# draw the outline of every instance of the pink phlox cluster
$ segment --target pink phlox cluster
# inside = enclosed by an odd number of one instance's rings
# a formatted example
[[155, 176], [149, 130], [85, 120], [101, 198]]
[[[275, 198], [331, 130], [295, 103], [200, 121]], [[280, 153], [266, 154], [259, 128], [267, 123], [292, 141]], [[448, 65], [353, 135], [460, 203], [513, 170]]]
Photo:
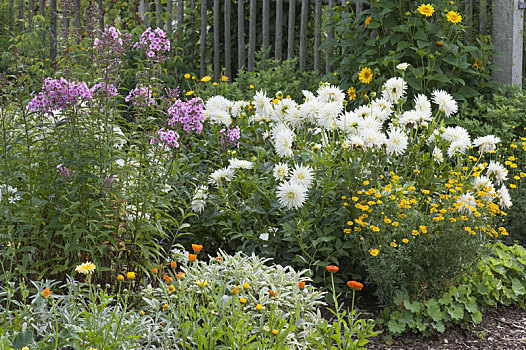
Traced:
[[205, 118], [203, 110], [204, 106], [202, 99], [196, 97], [188, 101], [184, 102], [180, 100], [176, 100], [174, 104], [167, 110], [170, 117], [167, 122], [171, 127], [175, 127], [179, 124], [181, 124], [184, 131], [188, 133], [195, 130], [198, 135], [202, 132], [203, 124]]
[[107, 49], [109, 45], [111, 47], [115, 45], [115, 43], [123, 46], [124, 44], [120, 30], [112, 26], [106, 26], [105, 30], [104, 32], [100, 31], [100, 37], [95, 38], [94, 43], [94, 47], [98, 49], [101, 48]]
[[151, 138], [153, 139], [149, 142], [152, 144], [156, 144], [158, 143], [167, 145], [171, 147], [179, 147], [178, 139], [180, 135], [176, 132], [172, 130], [161, 128], [161, 129], [157, 131], [157, 137]]
[[102, 97], [114, 97], [116, 96], [118, 92], [116, 87], [112, 84], [108, 84], [104, 82], [102, 82], [95, 85], [91, 88], [91, 92], [93, 96]]
[[91, 100], [93, 93], [84, 82], [69, 81], [63, 78], [55, 79], [47, 77], [42, 87], [42, 91], [39, 93], [29, 102], [28, 107], [31, 111], [42, 111], [46, 113], [49, 113], [53, 111], [60, 110], [77, 105], [80, 100]]
[[221, 134], [222, 134], [221, 141], [223, 144], [227, 145], [232, 143], [239, 147], [239, 143], [237, 142], [236, 144], [236, 142], [240, 137], [240, 130], [239, 126], [236, 127], [231, 129], [228, 127], [225, 129], [220, 130]]
[[134, 45], [134, 48], [138, 48], [145, 51], [148, 58], [156, 58], [160, 61], [166, 60], [165, 53], [170, 51], [170, 41], [166, 34], [163, 30], [159, 28], [153, 29], [150, 26], [141, 36], [139, 42]]
[[125, 99], [126, 103], [131, 101], [134, 106], [140, 106], [145, 104], [150, 106], [156, 103], [152, 96], [152, 86], [148, 85], [147, 87], [142, 84], [138, 84], [135, 88], [131, 90]]
[[72, 173], [74, 173], [74, 171], [71, 171], [61, 163], [57, 165], [57, 171], [61, 177], [65, 180], [68, 180], [71, 176]]

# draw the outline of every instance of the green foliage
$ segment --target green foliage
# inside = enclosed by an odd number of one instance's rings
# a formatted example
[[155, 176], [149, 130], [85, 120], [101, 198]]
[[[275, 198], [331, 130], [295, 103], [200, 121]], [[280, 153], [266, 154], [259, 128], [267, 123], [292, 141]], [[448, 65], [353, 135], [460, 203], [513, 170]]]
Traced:
[[216, 95], [220, 95], [232, 100], [243, 100], [248, 101], [252, 99], [255, 92], [260, 90], [282, 92], [285, 96], [289, 95], [292, 99], [300, 101], [303, 97], [302, 90], [313, 90], [317, 88], [319, 84], [319, 74], [315, 72], [305, 71], [300, 70], [297, 59], [281, 61], [272, 59], [262, 60], [262, 53], [258, 53], [258, 59], [255, 67], [252, 72], [242, 69], [237, 72], [237, 77], [230, 83], [221, 81], [215, 84], [212, 81], [206, 82], [201, 81], [197, 76], [188, 72], [182, 72], [190, 75], [190, 79], [185, 79], [181, 86], [187, 91], [194, 91], [196, 95], [206, 100], [211, 97]]
[[[385, 77], [393, 76], [399, 63], [405, 62], [410, 64], [405, 73], [406, 81], [415, 92], [427, 93], [435, 89], [445, 89], [451, 93], [459, 100], [469, 100], [481, 94], [489, 94], [495, 85], [490, 80], [492, 68], [491, 57], [494, 51], [488, 37], [476, 37], [473, 43], [466, 38], [467, 27], [462, 24], [452, 24], [446, 18], [445, 13], [449, 11], [461, 12], [457, 3], [451, 4], [446, 1], [433, 2], [434, 12], [431, 17], [426, 17], [418, 12], [414, 2], [402, 1], [361, 1], [370, 7], [356, 15], [350, 4], [335, 12], [330, 25], [335, 31], [335, 39], [329, 40], [322, 44], [322, 49], [327, 48], [339, 53], [332, 56], [330, 61], [339, 76], [338, 84], [345, 89], [353, 85], [359, 93], [374, 91], [384, 82]], [[358, 72], [365, 67], [370, 67], [374, 74], [371, 86], [358, 82]]]
[[[234, 257], [222, 253], [216, 258], [211, 257], [208, 263], [199, 261], [187, 263], [179, 256], [179, 277], [183, 270], [187, 276], [176, 278], [176, 274], [165, 270], [174, 280], [167, 283], [156, 274], [150, 274], [140, 279], [130, 279], [120, 282], [115, 291], [108, 284], [104, 287], [93, 285], [90, 275], [81, 283], [82, 275], [68, 277], [66, 285], [50, 281], [32, 282], [31, 296], [13, 304], [10, 297], [20, 291], [24, 284], [0, 286], [0, 330], [4, 349], [26, 347], [33, 348], [61, 348], [67, 346], [74, 349], [99, 348], [109, 349], [146, 348], [209, 349], [213, 348], [260, 349], [363, 349], [369, 338], [376, 335], [373, 320], [360, 319], [341, 313], [337, 321], [323, 320], [317, 307], [322, 306], [323, 294], [311, 285], [299, 290], [298, 281], [310, 282], [304, 271], [298, 272], [289, 267], [267, 264], [269, 260], [237, 253]], [[45, 287], [53, 291], [46, 299], [42, 293]], [[17, 322], [4, 322], [7, 318]]]
[[482, 312], [500, 305], [516, 305], [525, 308], [526, 282], [526, 249], [520, 245], [507, 246], [501, 243], [497, 243], [491, 246], [490, 254], [487, 258], [483, 259], [466, 274], [462, 276], [461, 284], [451, 287], [438, 298], [421, 299], [416, 300], [405, 293], [399, 293], [394, 300], [392, 305], [384, 309], [383, 318], [390, 332], [397, 335], [407, 331], [429, 334], [434, 331], [443, 332], [445, 328], [454, 324], [466, 325], [471, 322], [477, 324], [482, 321]]
[[493, 134], [501, 138], [502, 142], [506, 145], [518, 138], [526, 136], [526, 106], [524, 102], [526, 95], [523, 91], [517, 88], [507, 87], [501, 87], [489, 98], [479, 96], [473, 99], [471, 104], [463, 103], [459, 114], [445, 121], [448, 124], [460, 125], [471, 131], [475, 136], [481, 136], [489, 134]]

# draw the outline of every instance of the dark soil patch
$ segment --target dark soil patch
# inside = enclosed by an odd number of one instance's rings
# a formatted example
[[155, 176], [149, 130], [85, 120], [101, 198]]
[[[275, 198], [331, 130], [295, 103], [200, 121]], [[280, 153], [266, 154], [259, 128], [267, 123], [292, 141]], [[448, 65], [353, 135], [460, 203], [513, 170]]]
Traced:
[[471, 350], [526, 350], [526, 309], [521, 309], [517, 307], [502, 307], [497, 310], [488, 312], [483, 315], [483, 319], [481, 323], [477, 325], [471, 324], [466, 330], [458, 326], [448, 328], [445, 332], [441, 334], [437, 333], [431, 336], [425, 338], [409, 333], [396, 338], [391, 338], [384, 330], [383, 334], [371, 339], [370, 343], [366, 345], [367, 349], [374, 350], [378, 349], [395, 350]]

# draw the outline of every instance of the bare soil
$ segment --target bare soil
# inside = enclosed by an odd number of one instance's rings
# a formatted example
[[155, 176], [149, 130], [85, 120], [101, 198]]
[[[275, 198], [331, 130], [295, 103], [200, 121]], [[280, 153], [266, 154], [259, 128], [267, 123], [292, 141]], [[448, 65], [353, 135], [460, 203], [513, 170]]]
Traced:
[[393, 350], [399, 350], [403, 349], [414, 350], [490, 350], [526, 350], [526, 309], [521, 309], [517, 307], [500, 307], [500, 308], [484, 314], [482, 322], [477, 325], [471, 324], [466, 330], [458, 326], [449, 328], [442, 334], [437, 333], [425, 338], [414, 334], [408, 333], [396, 338], [389, 337], [386, 332], [372, 339], [370, 343], [366, 345], [367, 349], [372, 350], [380, 349]]

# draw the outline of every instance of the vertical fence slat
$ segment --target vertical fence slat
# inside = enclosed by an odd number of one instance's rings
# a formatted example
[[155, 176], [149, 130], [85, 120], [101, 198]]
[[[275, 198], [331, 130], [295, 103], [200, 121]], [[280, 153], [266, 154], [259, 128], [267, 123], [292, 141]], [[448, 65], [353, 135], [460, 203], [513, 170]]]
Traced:
[[356, 14], [358, 15], [359, 13], [363, 11], [363, 2], [362, 4], [360, 0], [357, 0], [356, 5]]
[[169, 36], [171, 37], [173, 33], [172, 24], [172, 20], [173, 4], [173, 0], [167, 0], [167, 12], [166, 29]]
[[[329, 53], [329, 49], [328, 48], [325, 55], [326, 59], [326, 64], [325, 68], [326, 74], [328, 74], [330, 69], [329, 58], [330, 57]], [[329, 0], [328, 5], [328, 17], [332, 17], [333, 13], [332, 12], [333, 4], [333, 0]], [[329, 28], [327, 32], [327, 38], [328, 40], [332, 40], [334, 37], [334, 30], [333, 28]]]
[[480, 15], [479, 19], [480, 23], [480, 34], [483, 35], [487, 35], [488, 33], [488, 28], [487, 7], [487, 0], [480, 0]]
[[15, 4], [14, 0], [9, 0], [9, 12], [10, 16], [9, 27], [9, 31], [12, 32], [14, 31], [15, 21], [16, 21], [15, 10]]
[[214, 41], [213, 64], [213, 68], [214, 80], [218, 81], [219, 77], [219, 69], [220, 71], [219, 64], [219, 27], [220, 17], [219, 0], [214, 0], [213, 5], [213, 14], [214, 18], [213, 23]]
[[283, 0], [276, 0], [276, 11], [275, 34], [275, 59], [278, 60], [282, 60], [282, 32], [283, 10]]
[[99, 12], [100, 10], [99, 26], [100, 30], [104, 30], [104, 11], [103, 4], [102, 0], [98, 0]]
[[79, 0], [75, 0], [74, 5], [74, 24], [77, 34], [77, 44], [79, 41], [79, 39], [82, 33], [81, 14], [81, 1]]
[[300, 70], [306, 70], [307, 54], [306, 50], [307, 42], [308, 8], [308, 4], [309, 0], [302, 0], [301, 14], [300, 33]]
[[53, 65], [57, 55], [57, 4], [56, 0], [50, 0], [50, 55], [50, 59]]
[[[190, 54], [191, 60], [189, 65], [192, 70], [193, 70], [194, 66], [194, 62], [196, 61], [195, 57], [196, 55], [195, 51], [196, 43], [196, 17], [195, 15], [196, 11], [196, 7], [195, 0], [190, 0], [190, 7], [191, 11], [190, 20], [190, 26], [192, 31], [191, 33], [190, 40], [191, 44], [190, 49]], [[206, 24], [205, 22], [205, 26], [206, 28]]]
[[206, 75], [205, 56], [206, 37], [207, 17], [207, 5], [206, 1], [201, 1], [201, 22], [200, 45], [200, 76], [202, 77]]
[[244, 26], [244, 0], [238, 0], [238, 31], [237, 35], [238, 49], [238, 69], [241, 69], [245, 64], [245, 49]]
[[471, 40], [472, 36], [472, 28], [473, 19], [472, 21], [473, 13], [473, 0], [465, 0], [465, 24], [468, 28], [466, 33], [469, 40]]
[[184, 18], [183, 19], [184, 11], [184, 0], [178, 0], [177, 7], [177, 38], [180, 39], [182, 38], [182, 26]]
[[18, 10], [19, 28], [19, 32], [21, 33], [25, 30], [24, 17], [24, 0], [19, 0], [18, 6]]
[[146, 6], [145, 1], [147, 0], [139, 0], [138, 11], [139, 9], [139, 16], [142, 21], [145, 21], [146, 19]]
[[28, 28], [29, 32], [32, 32], [33, 28], [33, 18], [35, 7], [34, 0], [28, 0]]
[[268, 59], [269, 58], [270, 36], [270, 26], [269, 9], [270, 3], [269, 5], [269, 0], [263, 0], [262, 23], [262, 28], [263, 32], [262, 34], [263, 38], [262, 38], [264, 54], [264, 59]]
[[156, 16], [157, 22], [156, 24], [157, 28], [161, 28], [163, 27], [162, 16], [162, 0], [157, 0], [156, 5]]
[[[44, 19], [45, 17], [45, 6], [46, 0], [39, 0], [39, 13]], [[41, 28], [41, 36], [42, 44], [45, 45], [45, 38], [46, 34], [45, 25], [44, 28]]]
[[288, 24], [287, 49], [287, 59], [292, 59], [294, 56], [294, 38], [295, 16], [295, 0], [289, 0]]
[[231, 0], [225, 0], [224, 14], [225, 46], [225, 72], [226, 76], [230, 78], [232, 76], [231, 65], [231, 48], [232, 50], [231, 42], [231, 6]]
[[322, 8], [322, 4], [321, 0], [316, 0], [315, 7], [315, 24], [314, 47], [314, 70], [320, 70], [321, 63], [320, 60], [320, 54], [319, 49], [321, 41], [321, 26], [322, 16], [321, 12]]
[[256, 44], [256, 0], [250, 0], [249, 26], [249, 41], [248, 64], [248, 71], [252, 71], [254, 67], [255, 56]]

